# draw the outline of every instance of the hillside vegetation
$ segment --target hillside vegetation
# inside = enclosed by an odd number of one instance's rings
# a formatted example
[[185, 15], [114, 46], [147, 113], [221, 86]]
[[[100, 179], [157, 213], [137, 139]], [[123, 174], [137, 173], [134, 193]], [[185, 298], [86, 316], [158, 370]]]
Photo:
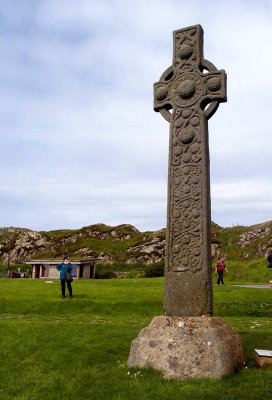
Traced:
[[[102, 263], [107, 264], [119, 263], [126, 264], [146, 264], [162, 262], [165, 256], [165, 229], [153, 232], [141, 232], [131, 225], [126, 224], [113, 227], [102, 224], [96, 224], [74, 230], [34, 231], [24, 228], [0, 228], [0, 259], [2, 263], [7, 264], [9, 248], [10, 250], [10, 263], [23, 263], [32, 259], [59, 259], [68, 254], [73, 259], [100, 258]], [[213, 259], [217, 259], [221, 253], [228, 261], [247, 262], [266, 257], [272, 249], [272, 221], [265, 223], [247, 227], [239, 226], [224, 228], [212, 222], [212, 253]]]

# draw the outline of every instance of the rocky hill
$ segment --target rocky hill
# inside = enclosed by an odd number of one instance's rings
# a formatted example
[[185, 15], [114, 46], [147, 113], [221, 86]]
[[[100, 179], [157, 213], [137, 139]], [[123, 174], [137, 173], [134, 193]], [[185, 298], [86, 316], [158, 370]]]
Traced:
[[[132, 225], [121, 225], [113, 227], [102, 224], [97, 224], [74, 230], [58, 230], [46, 232], [44, 231], [38, 232], [23, 228], [10, 227], [6, 228], [0, 228], [0, 259], [2, 263], [7, 263], [9, 251], [11, 263], [22, 263], [31, 259], [48, 259], [61, 258], [66, 254], [75, 259], [91, 258], [100, 257], [103, 263], [140, 263], [147, 264], [162, 261], [165, 255], [165, 229], [153, 232], [140, 232]], [[215, 259], [221, 254], [225, 256], [230, 260], [251, 260], [265, 256], [272, 250], [272, 222], [265, 223], [248, 227], [239, 226], [224, 228], [212, 223], [212, 254]]]

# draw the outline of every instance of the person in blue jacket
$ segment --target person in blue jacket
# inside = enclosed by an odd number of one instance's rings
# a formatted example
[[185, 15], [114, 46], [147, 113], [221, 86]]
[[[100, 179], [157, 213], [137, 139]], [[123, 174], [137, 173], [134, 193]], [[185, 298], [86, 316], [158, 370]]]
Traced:
[[61, 283], [62, 297], [64, 300], [65, 296], [65, 281], [66, 281], [69, 294], [70, 298], [72, 298], [72, 292], [71, 281], [68, 281], [66, 278], [66, 273], [72, 271], [72, 265], [69, 261], [69, 258], [64, 256], [63, 263], [58, 264], [56, 267], [57, 270], [60, 271], [60, 277]]

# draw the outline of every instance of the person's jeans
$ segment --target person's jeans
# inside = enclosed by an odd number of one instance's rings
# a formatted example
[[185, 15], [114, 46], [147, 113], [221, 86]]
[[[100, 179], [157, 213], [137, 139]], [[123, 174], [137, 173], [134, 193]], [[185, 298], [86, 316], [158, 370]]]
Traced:
[[222, 284], [224, 284], [223, 279], [223, 272], [225, 271], [217, 271], [218, 273], [218, 277], [217, 284], [221, 284], [220, 283], [221, 280]]
[[72, 292], [71, 281], [67, 281], [66, 279], [61, 279], [61, 284], [62, 296], [65, 296], [65, 281], [66, 281], [68, 290], [69, 292], [69, 294], [72, 298]]

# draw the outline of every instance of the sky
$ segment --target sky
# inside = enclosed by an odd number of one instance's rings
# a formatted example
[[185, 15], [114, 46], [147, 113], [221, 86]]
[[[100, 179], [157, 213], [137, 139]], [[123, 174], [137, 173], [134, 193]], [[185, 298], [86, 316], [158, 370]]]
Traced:
[[86, 0], [0, 0], [0, 50], [1, 54], [0, 75], [0, 127], [1, 135], [0, 158], [0, 226], [18, 226], [36, 230], [71, 229], [98, 223], [111, 225], [132, 224], [142, 231], [162, 229], [166, 226], [167, 181], [169, 125], [159, 114], [153, 111], [153, 84], [172, 63], [172, 31], [201, 23], [204, 30], [204, 57], [220, 69], [225, 69], [228, 77], [227, 84], [228, 102], [220, 105], [216, 113], [209, 121], [212, 220], [221, 226], [250, 225], [271, 220], [272, 202], [269, 194], [272, 172], [272, 134], [271, 121], [272, 89], [272, 0]]

